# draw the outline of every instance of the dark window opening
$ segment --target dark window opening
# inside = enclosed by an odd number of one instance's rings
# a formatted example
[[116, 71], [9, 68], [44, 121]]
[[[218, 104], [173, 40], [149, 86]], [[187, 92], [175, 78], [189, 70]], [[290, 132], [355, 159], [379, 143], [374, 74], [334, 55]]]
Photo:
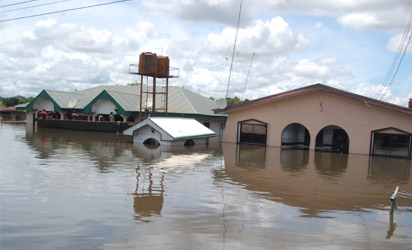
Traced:
[[376, 155], [385, 156], [395, 157], [410, 158], [411, 154], [411, 134], [400, 134], [380, 133], [374, 132], [372, 136], [373, 140], [372, 141], [372, 155]]
[[349, 138], [347, 134], [343, 129], [338, 126], [331, 125], [324, 128], [317, 134], [315, 150], [318, 151], [328, 152], [332, 152], [349, 153]]
[[282, 131], [281, 146], [282, 148], [287, 149], [300, 149], [309, 150], [310, 142], [310, 135], [308, 130], [303, 125], [296, 123], [292, 123], [285, 127], [286, 128]]
[[184, 146], [194, 146], [195, 144], [195, 142], [191, 139], [189, 139], [185, 141]]
[[160, 146], [160, 144], [157, 140], [153, 138], [150, 138], [146, 140], [142, 143], [146, 145], [156, 146]]
[[128, 116], [127, 118], [127, 122], [130, 123], [134, 123], [134, 122], [136, 118], [136, 116]]
[[238, 141], [238, 143], [245, 144], [266, 145], [267, 137], [267, 124], [265, 123], [259, 124], [243, 122], [239, 122]]

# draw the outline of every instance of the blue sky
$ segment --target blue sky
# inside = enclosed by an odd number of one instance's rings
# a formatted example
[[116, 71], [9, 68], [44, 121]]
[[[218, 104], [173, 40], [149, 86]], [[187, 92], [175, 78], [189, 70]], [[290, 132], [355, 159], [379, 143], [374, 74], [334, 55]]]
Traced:
[[[71, 91], [102, 85], [125, 84], [141, 80], [137, 76], [128, 74], [128, 64], [138, 64], [138, 55], [143, 52], [153, 52], [169, 56], [172, 66], [179, 68], [180, 78], [170, 80], [171, 85], [183, 86], [200, 94], [217, 98], [225, 98], [240, 0], [152, 0], [132, 1], [63, 13], [6, 22], [1, 21], [6, 19], [91, 5], [110, 1], [86, 1], [72, 0], [42, 7], [13, 11], [12, 9], [56, 1], [39, 0], [34, 2], [7, 7], [0, 7], [0, 97], [17, 95], [34, 96], [44, 89]], [[404, 106], [412, 96], [412, 44], [408, 49], [393, 83], [382, 86], [391, 65], [412, 12], [412, 0], [367, 0], [347, 1], [315, 0], [311, 1], [299, 0], [284, 1], [244, 0], [228, 97], [238, 96], [252, 99], [317, 83], [321, 83], [344, 90], [380, 99], [384, 92], [382, 100]], [[255, 54], [245, 92], [243, 92], [251, 59], [253, 52]], [[1, 0], [0, 6], [22, 2], [18, 0]], [[412, 30], [406, 35], [411, 36]]]

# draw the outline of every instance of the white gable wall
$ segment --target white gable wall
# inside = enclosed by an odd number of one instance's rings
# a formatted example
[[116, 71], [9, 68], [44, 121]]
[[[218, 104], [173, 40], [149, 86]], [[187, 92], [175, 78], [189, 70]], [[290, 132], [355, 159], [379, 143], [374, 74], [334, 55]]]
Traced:
[[54, 105], [51, 100], [43, 98], [39, 98], [33, 105], [33, 109], [40, 110], [38, 111], [45, 109], [47, 111], [54, 111]]
[[161, 142], [161, 135], [160, 133], [149, 126], [145, 126], [133, 132], [133, 143], [136, 144], [143, 144], [147, 139], [151, 138], [155, 139], [159, 142]]
[[110, 112], [113, 112], [114, 114], [114, 110], [116, 106], [110, 100], [104, 99], [99, 99], [92, 107], [92, 112], [93, 112], [97, 114], [110, 114]]

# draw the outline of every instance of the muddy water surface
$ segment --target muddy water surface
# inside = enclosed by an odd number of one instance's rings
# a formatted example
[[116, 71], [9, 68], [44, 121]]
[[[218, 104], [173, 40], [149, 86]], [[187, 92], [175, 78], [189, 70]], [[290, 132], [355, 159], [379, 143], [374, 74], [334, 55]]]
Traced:
[[174, 149], [135, 146], [118, 135], [47, 129], [33, 130], [24, 126], [0, 124], [0, 228], [0, 249], [409, 249], [412, 244], [412, 199], [398, 198], [399, 209], [395, 211], [394, 216], [389, 215], [390, 204], [389, 197], [397, 185], [403, 191], [412, 193], [411, 174], [411, 161], [407, 160], [370, 157], [362, 155], [346, 155], [296, 150], [283, 150], [272, 147], [256, 147], [227, 144], [215, 146]]

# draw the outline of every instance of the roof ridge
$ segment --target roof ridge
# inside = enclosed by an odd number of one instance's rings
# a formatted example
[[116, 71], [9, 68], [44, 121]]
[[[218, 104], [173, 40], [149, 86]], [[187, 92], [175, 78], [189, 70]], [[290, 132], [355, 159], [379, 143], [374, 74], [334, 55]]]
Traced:
[[179, 92], [180, 92], [190, 108], [191, 108], [192, 112], [197, 113], [198, 113], [195, 107], [194, 107], [189, 99], [186, 95], [183, 90], [185, 88], [179, 87], [177, 88]]
[[365, 96], [344, 90], [343, 90], [326, 85], [319, 83], [310, 85], [295, 89], [290, 90], [283, 92], [259, 98], [253, 100], [228, 107], [224, 109], [219, 113], [222, 113], [233, 110], [240, 109], [251, 106], [263, 104], [272, 101], [277, 100], [277, 98], [286, 98], [294, 95], [295, 94], [300, 94], [313, 91], [321, 90], [343, 96], [347, 98], [353, 99], [375, 105], [395, 110], [400, 112], [412, 114], [412, 110], [407, 107], [405, 107], [395, 104], [375, 99]]
[[68, 94], [73, 94], [82, 95], [76, 92], [71, 92], [56, 90], [44, 89], [44, 91], [49, 92], [56, 92]]

